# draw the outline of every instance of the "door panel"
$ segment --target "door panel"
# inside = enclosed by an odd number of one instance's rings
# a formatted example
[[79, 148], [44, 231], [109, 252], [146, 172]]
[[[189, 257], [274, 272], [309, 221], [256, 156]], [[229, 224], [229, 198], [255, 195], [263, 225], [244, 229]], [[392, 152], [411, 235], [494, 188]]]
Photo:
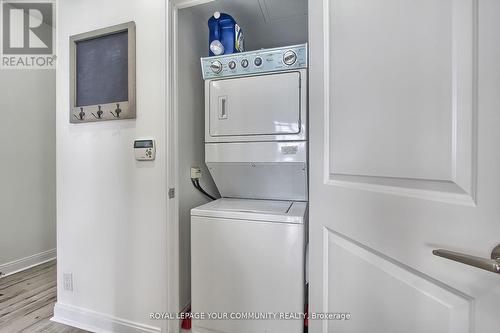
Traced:
[[282, 74], [266, 75], [211, 81], [209, 90], [210, 98], [210, 136], [258, 135], [298, 134], [300, 130], [300, 77], [300, 72], [290, 72]]
[[[333, 0], [327, 6], [325, 33], [328, 43], [324, 53], [328, 66], [328, 111], [324, 116], [328, 120], [326, 154], [328, 161], [328, 180], [343, 184], [368, 184], [375, 189], [387, 186], [400, 193], [417, 194], [422, 197], [455, 200], [458, 195], [466, 205], [474, 202], [475, 134], [474, 130], [476, 110], [472, 102], [476, 85], [474, 79], [474, 0], [430, 0], [403, 2], [396, 0], [359, 1]], [[422, 193], [423, 189], [437, 193]]]
[[441, 333], [445, 332], [462, 333], [469, 332], [473, 299], [457, 290], [448, 287], [390, 258], [332, 230], [324, 229], [325, 253], [326, 257], [324, 270], [328, 273], [326, 281], [328, 286], [327, 305], [330, 312], [342, 312], [347, 309], [353, 314], [350, 321], [334, 321], [328, 324], [329, 331], [358, 333], [365, 332], [367, 327], [377, 327], [373, 332], [414, 333], [422, 332], [429, 333]]
[[451, 0], [400, 1], [396, 0], [325, 0], [309, 1], [310, 99], [310, 312], [351, 312], [349, 321], [311, 321], [311, 332], [498, 332], [500, 300], [499, 277], [495, 274], [433, 256], [432, 249], [443, 248], [488, 258], [492, 249], [500, 242], [500, 174], [499, 129], [500, 82], [499, 53], [500, 5], [499, 1]]
[[368, 0], [360, 1], [336, 0], [330, 2], [330, 24], [331, 47], [329, 51], [330, 63], [329, 77], [335, 82], [329, 90], [332, 112], [330, 127], [330, 156], [336, 156], [330, 160], [330, 172], [334, 174], [363, 175], [422, 179], [451, 180], [452, 144], [452, 40], [453, 36], [452, 21], [452, 1], [412, 1], [402, 4], [400, 0]]

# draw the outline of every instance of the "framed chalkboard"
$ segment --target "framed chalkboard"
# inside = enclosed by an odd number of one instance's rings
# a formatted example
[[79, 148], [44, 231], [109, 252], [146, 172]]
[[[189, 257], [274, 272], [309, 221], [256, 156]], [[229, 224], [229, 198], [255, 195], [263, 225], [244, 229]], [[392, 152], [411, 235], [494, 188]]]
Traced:
[[81, 34], [70, 37], [70, 79], [71, 91], [70, 122], [77, 123], [136, 118], [135, 85], [135, 26], [134, 21]]

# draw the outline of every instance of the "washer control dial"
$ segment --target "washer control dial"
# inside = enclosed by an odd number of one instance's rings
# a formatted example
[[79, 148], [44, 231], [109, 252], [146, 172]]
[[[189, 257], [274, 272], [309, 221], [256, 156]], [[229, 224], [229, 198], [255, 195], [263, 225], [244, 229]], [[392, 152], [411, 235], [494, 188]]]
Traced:
[[256, 66], [258, 67], [262, 65], [262, 58], [260, 57], [256, 57], [254, 60], [255, 67]]
[[287, 50], [283, 55], [283, 61], [286, 65], [290, 66], [294, 64], [297, 60], [297, 56], [295, 52], [291, 50]]
[[220, 73], [222, 70], [222, 63], [220, 61], [216, 60], [217, 61], [213, 61], [210, 66], [211, 70], [215, 73]]
[[234, 70], [236, 67], [236, 62], [232, 60], [228, 63], [229, 68], [232, 70]]
[[249, 61], [246, 59], [242, 59], [241, 61], [241, 65], [243, 68], [247, 68], [249, 64]]

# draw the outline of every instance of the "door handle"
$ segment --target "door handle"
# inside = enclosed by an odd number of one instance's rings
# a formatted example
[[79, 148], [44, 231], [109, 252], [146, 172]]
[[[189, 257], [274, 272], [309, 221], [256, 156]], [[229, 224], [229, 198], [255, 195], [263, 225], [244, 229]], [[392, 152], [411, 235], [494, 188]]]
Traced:
[[227, 101], [227, 96], [220, 96], [219, 99], [219, 119], [221, 120], [226, 119], [228, 118]]
[[455, 261], [489, 271], [495, 273], [500, 274], [500, 244], [493, 249], [491, 255], [491, 259], [473, 256], [457, 252], [441, 249], [433, 250], [433, 254], [447, 259]]

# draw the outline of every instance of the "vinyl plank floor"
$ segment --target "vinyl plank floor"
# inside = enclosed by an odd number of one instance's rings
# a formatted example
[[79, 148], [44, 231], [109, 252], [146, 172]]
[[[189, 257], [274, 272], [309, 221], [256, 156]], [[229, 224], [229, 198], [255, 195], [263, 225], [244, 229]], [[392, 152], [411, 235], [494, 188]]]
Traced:
[[55, 333], [90, 333], [79, 329], [52, 322], [49, 320], [53, 315], [53, 310], [56, 299], [56, 260], [43, 264], [39, 265], [29, 269], [0, 279], [0, 333], [15, 333], [19, 332], [28, 333], [32, 332]]

